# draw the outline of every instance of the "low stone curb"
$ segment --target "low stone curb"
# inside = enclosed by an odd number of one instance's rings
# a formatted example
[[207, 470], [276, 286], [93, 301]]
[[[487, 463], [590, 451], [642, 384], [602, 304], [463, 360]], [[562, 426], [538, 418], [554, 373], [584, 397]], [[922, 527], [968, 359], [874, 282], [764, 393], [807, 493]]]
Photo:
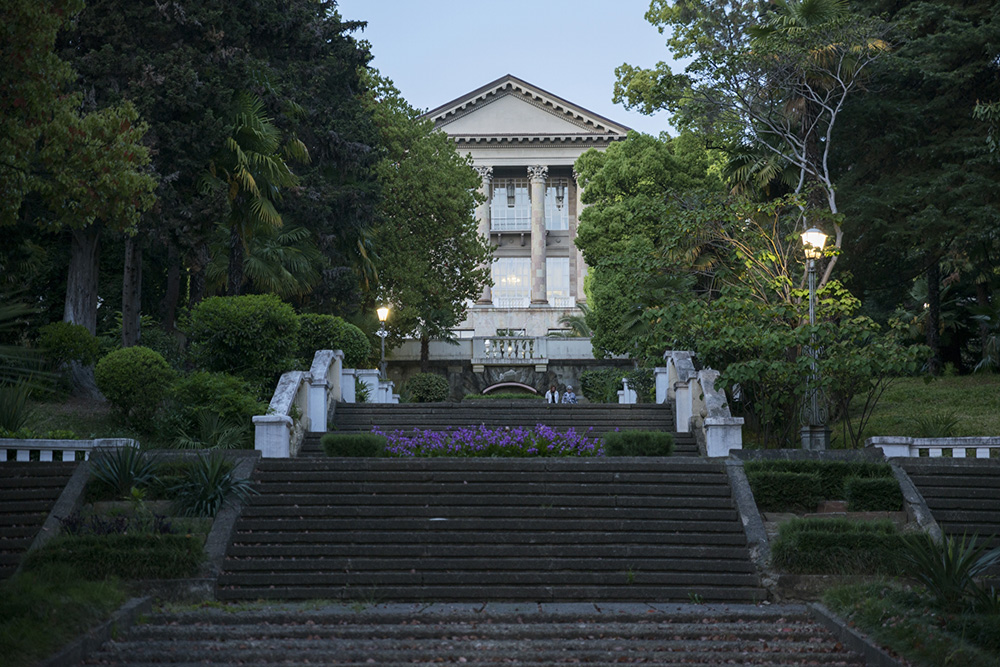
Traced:
[[113, 639], [128, 632], [137, 621], [140, 615], [149, 613], [152, 609], [152, 597], [133, 598], [128, 601], [112, 614], [111, 618], [71, 642], [56, 654], [38, 663], [38, 667], [65, 667], [78, 664], [92, 653], [100, 649], [104, 644]]
[[907, 667], [879, 646], [874, 643], [866, 636], [848, 626], [847, 622], [820, 603], [811, 603], [807, 606], [815, 619], [829, 631], [849, 649], [861, 655], [869, 667]]

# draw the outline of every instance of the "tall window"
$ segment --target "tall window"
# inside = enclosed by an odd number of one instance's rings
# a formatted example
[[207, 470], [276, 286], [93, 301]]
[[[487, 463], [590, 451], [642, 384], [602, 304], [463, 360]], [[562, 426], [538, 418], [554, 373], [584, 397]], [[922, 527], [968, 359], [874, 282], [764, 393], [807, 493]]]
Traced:
[[568, 257], [546, 257], [546, 277], [547, 299], [550, 306], [559, 307], [571, 307], [576, 304], [570, 294], [570, 266]]
[[568, 230], [568, 198], [569, 194], [568, 179], [562, 178], [551, 178], [547, 180], [545, 191], [545, 226], [547, 230]]
[[502, 257], [496, 259], [492, 265], [492, 277], [494, 284], [492, 292], [494, 306], [502, 308], [522, 308], [530, 306], [530, 291], [531, 287], [530, 272], [530, 257]]
[[493, 195], [490, 203], [491, 229], [497, 231], [530, 231], [531, 221], [531, 214], [528, 183], [527, 179], [519, 178], [502, 178], [493, 180]]

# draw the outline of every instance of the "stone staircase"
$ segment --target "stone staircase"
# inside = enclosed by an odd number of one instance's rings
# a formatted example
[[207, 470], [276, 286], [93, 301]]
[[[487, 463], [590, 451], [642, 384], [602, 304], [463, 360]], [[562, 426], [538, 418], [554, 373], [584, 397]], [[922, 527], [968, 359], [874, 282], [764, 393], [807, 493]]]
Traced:
[[13, 574], [25, 552], [31, 544], [76, 468], [76, 462], [2, 462], [0, 466], [0, 579], [8, 578]]
[[946, 534], [957, 536], [976, 534], [987, 539], [994, 546], [1000, 546], [1000, 459], [918, 458], [901, 458], [896, 460], [907, 473], [927, 503], [934, 518]]
[[[342, 403], [336, 405], [332, 422], [336, 432], [369, 432], [376, 426], [383, 430], [448, 430], [464, 426], [511, 427], [531, 428], [540, 423], [560, 431], [572, 428], [581, 434], [590, 431], [595, 437], [616, 430], [636, 430], [675, 431], [674, 412], [670, 406], [646, 404], [630, 405], [603, 404], [549, 405], [536, 400], [522, 401], [482, 400], [473, 402], [425, 404], [364, 404]], [[691, 433], [675, 433], [675, 456], [698, 456], [698, 450]], [[299, 456], [324, 456], [319, 444], [320, 433], [309, 433], [302, 447]]]
[[165, 664], [368, 664], [391, 665], [467, 664], [549, 665], [562, 664], [614, 665], [634, 662], [662, 667], [685, 665], [865, 665], [862, 657], [845, 649], [830, 633], [815, 623], [803, 607], [777, 606], [765, 609], [740, 604], [726, 608], [688, 605], [674, 608], [658, 605], [645, 608], [602, 608], [591, 605], [500, 606], [484, 605], [474, 608], [403, 607], [398, 605], [361, 611], [342, 607], [306, 608], [296, 605], [277, 609], [230, 610], [226, 609], [153, 613], [125, 637], [109, 643], [88, 658], [88, 664], [126, 665]]
[[746, 540], [723, 464], [695, 458], [673, 457], [662, 459], [484, 459], [466, 458], [394, 459], [301, 459], [260, 461], [254, 479], [260, 495], [252, 498], [237, 523], [217, 587], [218, 599], [347, 599], [377, 601], [589, 601], [612, 600], [641, 601], [690, 600], [752, 602], [767, 598], [748, 554]]

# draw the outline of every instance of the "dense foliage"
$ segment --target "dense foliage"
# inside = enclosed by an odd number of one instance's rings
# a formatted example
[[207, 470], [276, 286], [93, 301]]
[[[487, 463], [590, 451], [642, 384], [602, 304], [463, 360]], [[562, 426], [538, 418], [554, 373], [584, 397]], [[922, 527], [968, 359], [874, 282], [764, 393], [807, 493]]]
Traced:
[[408, 402], [423, 403], [443, 402], [448, 398], [450, 391], [448, 380], [443, 376], [432, 373], [419, 373], [405, 380], [402, 390]]
[[95, 368], [95, 379], [100, 390], [125, 421], [138, 426], [147, 426], [161, 405], [176, 374], [159, 353], [142, 346], [136, 346], [116, 350], [103, 357]]

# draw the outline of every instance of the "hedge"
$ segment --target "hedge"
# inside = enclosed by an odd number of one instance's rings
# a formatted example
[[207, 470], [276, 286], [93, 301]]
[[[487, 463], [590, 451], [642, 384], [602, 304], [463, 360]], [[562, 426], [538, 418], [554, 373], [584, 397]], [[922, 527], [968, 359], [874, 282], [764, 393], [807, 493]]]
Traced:
[[369, 340], [362, 330], [339, 317], [331, 315], [307, 313], [299, 316], [300, 326], [298, 355], [305, 360], [307, 367], [312, 361], [313, 356], [318, 349], [341, 349], [344, 353], [344, 368], [360, 368], [365, 367], [372, 352]]
[[879, 463], [859, 461], [789, 460], [781, 459], [748, 461], [743, 466], [748, 476], [753, 471], [789, 472], [819, 475], [821, 499], [834, 500], [844, 499], [846, 480], [851, 477], [866, 478], [882, 478], [893, 477], [891, 466], [886, 463]]
[[823, 497], [820, 491], [820, 476], [816, 473], [760, 470], [747, 470], [746, 474], [759, 510], [765, 512], [813, 512]]
[[779, 534], [771, 546], [772, 566], [781, 571], [804, 574], [898, 574], [905, 543], [903, 536], [891, 521], [857, 521], [842, 519], [811, 518], [791, 520], [780, 525]]
[[321, 446], [327, 455], [333, 457], [378, 457], [384, 455], [387, 440], [385, 436], [371, 433], [355, 434], [348, 434], [328, 433], [321, 437]]
[[866, 478], [852, 477], [845, 480], [845, 494], [849, 511], [897, 511], [902, 510], [904, 500], [896, 478]]
[[669, 456], [673, 453], [674, 445], [673, 433], [659, 431], [617, 431], [604, 435], [603, 442], [605, 456], [613, 457], [622, 456]]
[[419, 403], [442, 402], [448, 399], [450, 391], [447, 379], [442, 376], [432, 373], [419, 373], [406, 380], [403, 390], [409, 402]]
[[112, 576], [134, 580], [190, 577], [195, 575], [203, 558], [203, 545], [200, 539], [186, 535], [141, 534], [123, 534], [68, 536], [61, 536], [52, 540], [43, 547], [29, 554], [24, 561], [24, 569], [33, 570], [48, 564], [64, 564], [72, 566], [87, 578], [101, 580]]

